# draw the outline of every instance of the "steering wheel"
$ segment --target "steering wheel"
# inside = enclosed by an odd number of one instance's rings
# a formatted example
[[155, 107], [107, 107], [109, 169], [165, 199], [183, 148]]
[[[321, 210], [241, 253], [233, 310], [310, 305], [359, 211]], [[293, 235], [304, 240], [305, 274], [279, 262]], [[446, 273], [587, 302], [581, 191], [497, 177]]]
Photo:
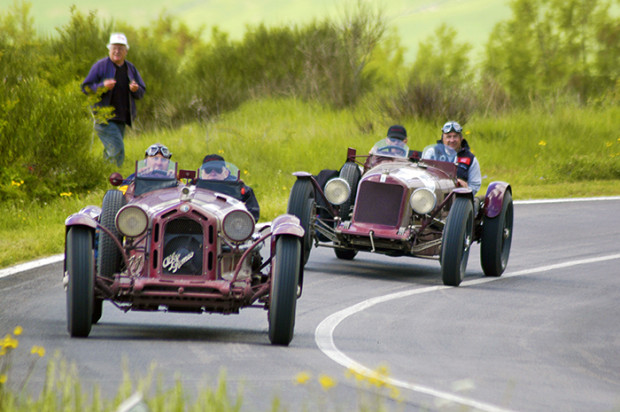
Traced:
[[405, 149], [399, 146], [393, 145], [387, 145], [389, 146], [384, 146], [378, 149], [377, 152], [379, 154], [386, 154], [399, 156], [403, 157], [407, 156]]

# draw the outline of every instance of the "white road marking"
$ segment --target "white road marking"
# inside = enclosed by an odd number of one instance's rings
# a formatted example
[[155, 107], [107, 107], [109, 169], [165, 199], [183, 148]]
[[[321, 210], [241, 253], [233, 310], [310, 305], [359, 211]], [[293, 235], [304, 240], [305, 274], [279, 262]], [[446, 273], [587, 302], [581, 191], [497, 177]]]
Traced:
[[[327, 356], [337, 363], [346, 368], [368, 377], [376, 377], [376, 373], [367, 367], [350, 358], [336, 347], [333, 337], [334, 331], [339, 324], [350, 316], [365, 310], [377, 304], [406, 297], [448, 289], [453, 287], [440, 285], [403, 291], [368, 299], [333, 314], [324, 319], [317, 327], [315, 331], [315, 341], [319, 349]], [[442, 400], [467, 406], [484, 411], [503, 412], [509, 409], [481, 402], [451, 393], [440, 391], [429, 387], [392, 378], [386, 377], [385, 382], [394, 386], [431, 396]], [[577, 260], [513, 272], [507, 272], [501, 277], [487, 277], [463, 282], [459, 287], [464, 287], [486, 283], [509, 277], [513, 277], [549, 271], [574, 266], [601, 262], [611, 260], [620, 259], [620, 254]]]
[[17, 265], [7, 268], [0, 270], [0, 278], [6, 277], [12, 275], [28, 270], [33, 269], [58, 262], [64, 260], [64, 254], [59, 254], [25, 263]]

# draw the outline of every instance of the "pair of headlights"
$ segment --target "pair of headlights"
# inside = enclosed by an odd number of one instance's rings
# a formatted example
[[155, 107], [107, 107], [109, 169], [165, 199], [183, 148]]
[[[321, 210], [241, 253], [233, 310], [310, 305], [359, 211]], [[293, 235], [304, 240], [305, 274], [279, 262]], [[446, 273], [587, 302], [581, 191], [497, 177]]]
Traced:
[[[437, 201], [435, 193], [426, 187], [415, 189], [409, 199], [409, 204], [414, 211], [419, 214], [426, 214], [431, 212], [435, 208]], [[341, 178], [335, 178], [327, 182], [325, 186], [324, 192], [327, 199], [331, 204], [340, 205], [349, 199], [351, 191], [350, 187], [347, 181]]]
[[[147, 214], [143, 209], [135, 205], [129, 205], [124, 207], [117, 213], [116, 220], [116, 226], [119, 232], [127, 237], [136, 237], [142, 235], [147, 230], [149, 221]], [[253, 218], [248, 212], [241, 210], [234, 210], [224, 217], [222, 226], [225, 236], [233, 242], [241, 242], [247, 240], [254, 232], [255, 223]]]

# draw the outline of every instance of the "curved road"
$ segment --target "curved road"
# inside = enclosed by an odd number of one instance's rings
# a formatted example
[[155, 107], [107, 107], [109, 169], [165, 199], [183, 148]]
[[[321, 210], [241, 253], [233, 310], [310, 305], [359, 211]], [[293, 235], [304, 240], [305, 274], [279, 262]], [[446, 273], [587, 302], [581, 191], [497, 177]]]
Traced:
[[[605, 200], [516, 204], [513, 245], [507, 272], [500, 279], [484, 278], [479, 263], [477, 244], [471, 251], [466, 280], [457, 288], [442, 287], [438, 262], [407, 258], [391, 258], [361, 252], [353, 261], [339, 261], [329, 249], [314, 249], [306, 267], [304, 295], [298, 302], [295, 336], [289, 348], [269, 346], [266, 311], [247, 308], [238, 315], [187, 315], [132, 312], [125, 314], [106, 303], [102, 319], [87, 339], [70, 339], [66, 331], [65, 300], [61, 280], [61, 262], [3, 277], [0, 270], [0, 334], [5, 335], [17, 325], [24, 327], [9, 384], [19, 382], [32, 357], [28, 353], [32, 344], [46, 347], [48, 361], [56, 351], [76, 365], [83, 388], [99, 387], [106, 398], [115, 397], [127, 369], [135, 380], [148, 375], [151, 366], [167, 387], [178, 379], [191, 396], [204, 387], [212, 388], [224, 373], [230, 393], [242, 392], [243, 411], [269, 410], [274, 398], [289, 410], [355, 410], [356, 402], [367, 405], [378, 400], [392, 410], [469, 410], [502, 411], [576, 410], [603, 411], [620, 409], [620, 310], [618, 284], [620, 256], [620, 198]], [[378, 388], [352, 376], [349, 371], [365, 374], [386, 367], [388, 388]], [[44, 378], [42, 362], [30, 382], [35, 392]], [[336, 386], [326, 391], [318, 381], [324, 375], [336, 380]], [[294, 380], [302, 371], [311, 377], [304, 385]], [[389, 398], [397, 392], [399, 401]]]

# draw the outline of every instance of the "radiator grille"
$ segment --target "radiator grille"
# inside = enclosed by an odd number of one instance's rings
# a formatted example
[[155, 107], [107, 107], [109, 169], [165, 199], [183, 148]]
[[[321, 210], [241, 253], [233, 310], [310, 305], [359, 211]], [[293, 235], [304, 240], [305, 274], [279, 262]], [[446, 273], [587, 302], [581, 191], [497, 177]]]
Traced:
[[[203, 233], [202, 226], [197, 222], [190, 219], [182, 218], [173, 220], [167, 223], [165, 227], [163, 259], [163, 270], [165, 274], [181, 275], [201, 275], [203, 263]], [[166, 259], [169, 259], [168, 265], [166, 265]], [[183, 264], [178, 266], [179, 261]]]
[[393, 226], [399, 226], [400, 212], [404, 188], [400, 185], [363, 181], [359, 188], [355, 208], [354, 221], [359, 222], [369, 223]]

